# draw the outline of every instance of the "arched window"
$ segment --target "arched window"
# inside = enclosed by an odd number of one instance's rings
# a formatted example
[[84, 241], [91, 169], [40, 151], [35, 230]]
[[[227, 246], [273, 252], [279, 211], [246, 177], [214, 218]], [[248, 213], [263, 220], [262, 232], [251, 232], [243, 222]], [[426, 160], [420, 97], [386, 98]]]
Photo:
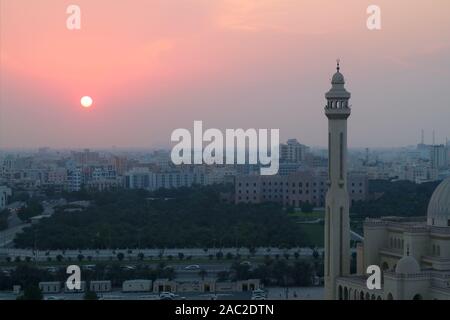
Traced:
[[389, 270], [389, 266], [387, 262], [383, 262], [382, 267], [382, 271], [385, 272], [383, 271], [388, 271]]
[[356, 289], [354, 292], [354, 300], [358, 300], [358, 292]]
[[379, 296], [378, 295], [377, 300], [382, 300], [382, 298], [383, 297]]
[[360, 300], [364, 300], [364, 293], [362, 290], [360, 293]]
[[368, 293], [366, 293], [365, 300], [370, 300], [370, 294]]
[[349, 294], [348, 289], [346, 286], [344, 289], [344, 300], [349, 300]]
[[390, 292], [387, 297], [387, 300], [393, 300], [393, 296]]
[[373, 294], [372, 293], [371, 300], [376, 300], [376, 296]]
[[343, 291], [342, 286], [339, 286], [338, 289], [338, 298], [339, 300], [343, 300]]
[[422, 296], [420, 294], [416, 294], [413, 298], [413, 300], [423, 300]]

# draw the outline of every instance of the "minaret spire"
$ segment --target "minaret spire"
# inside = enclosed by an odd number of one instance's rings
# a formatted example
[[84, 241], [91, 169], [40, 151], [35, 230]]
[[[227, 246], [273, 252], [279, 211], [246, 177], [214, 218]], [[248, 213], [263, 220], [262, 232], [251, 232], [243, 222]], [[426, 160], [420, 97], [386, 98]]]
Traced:
[[337, 59], [337, 72], [333, 75], [332, 82], [332, 87], [325, 95], [327, 102], [325, 109], [325, 113], [328, 119], [328, 128], [329, 152], [328, 159], [329, 163], [328, 174], [328, 189], [326, 197], [325, 228], [325, 298], [330, 300], [339, 298], [339, 293], [336, 286], [337, 278], [350, 274], [350, 242], [349, 211], [349, 197], [347, 189], [347, 120], [350, 115], [351, 111], [348, 103], [351, 95], [345, 88], [345, 81], [344, 77], [340, 71], [340, 61]]

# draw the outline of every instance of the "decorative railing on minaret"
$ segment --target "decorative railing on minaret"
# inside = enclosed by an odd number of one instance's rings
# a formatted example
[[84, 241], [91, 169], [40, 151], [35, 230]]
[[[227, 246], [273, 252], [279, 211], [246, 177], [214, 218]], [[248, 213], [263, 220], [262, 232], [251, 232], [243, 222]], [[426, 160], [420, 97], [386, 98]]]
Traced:
[[347, 120], [351, 112], [349, 101], [351, 94], [344, 88], [345, 82], [344, 77], [340, 71], [340, 63], [338, 59], [337, 64], [337, 72], [333, 75], [332, 82], [332, 87], [325, 95], [327, 102], [325, 109], [325, 114], [328, 119], [328, 160], [329, 158], [328, 191], [326, 197], [325, 222], [325, 299], [337, 299], [336, 278], [348, 275], [350, 271], [350, 256], [349, 197], [347, 189]]

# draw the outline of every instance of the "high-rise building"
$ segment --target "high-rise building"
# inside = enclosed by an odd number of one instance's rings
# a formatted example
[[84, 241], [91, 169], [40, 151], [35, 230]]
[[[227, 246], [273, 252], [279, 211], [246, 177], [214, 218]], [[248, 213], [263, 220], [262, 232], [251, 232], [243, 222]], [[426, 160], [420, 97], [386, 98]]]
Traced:
[[430, 155], [432, 169], [442, 169], [446, 167], [447, 165], [447, 150], [446, 146], [442, 144], [443, 145], [432, 145], [430, 149], [431, 154]]
[[339, 61], [337, 67], [337, 72], [333, 75], [332, 82], [332, 88], [325, 95], [328, 104], [325, 107], [325, 114], [328, 119], [328, 140], [329, 144], [328, 149], [329, 154], [328, 159], [329, 164], [328, 173], [328, 181], [329, 187], [326, 197], [325, 224], [325, 299], [336, 299], [336, 280], [340, 277], [349, 275], [350, 269], [349, 261], [350, 249], [350, 241], [349, 237], [350, 233], [349, 220], [349, 197], [347, 189], [347, 120], [351, 112], [349, 105], [349, 101], [351, 94], [344, 88], [345, 82], [344, 77], [340, 71]]
[[305, 156], [308, 150], [308, 147], [298, 142], [297, 139], [289, 139], [286, 144], [280, 144], [280, 162], [285, 163], [297, 163], [301, 162], [305, 160]]

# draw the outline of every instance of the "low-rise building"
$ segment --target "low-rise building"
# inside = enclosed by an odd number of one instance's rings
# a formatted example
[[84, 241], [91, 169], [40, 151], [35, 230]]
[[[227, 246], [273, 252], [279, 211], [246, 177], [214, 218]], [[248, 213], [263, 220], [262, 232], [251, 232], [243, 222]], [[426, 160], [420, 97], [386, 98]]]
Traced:
[[107, 280], [103, 280], [105, 281], [91, 281], [89, 285], [89, 290], [93, 292], [99, 293], [104, 292], [110, 292], [112, 288], [112, 286], [111, 281]]
[[39, 284], [39, 288], [43, 294], [54, 293], [60, 293], [61, 291], [61, 282], [57, 281], [52, 281], [54, 282], [40, 282]]
[[137, 279], [135, 280], [128, 280], [123, 282], [122, 287], [122, 291], [125, 292], [148, 292], [152, 291], [153, 286], [152, 285], [152, 280]]
[[[257, 175], [237, 176], [235, 183], [235, 203], [251, 203], [274, 202], [282, 203], [285, 206], [301, 207], [303, 203], [308, 203], [316, 207], [323, 207], [325, 202], [325, 196], [328, 189], [327, 182], [327, 175], [310, 171], [299, 171], [288, 175], [261, 176]], [[348, 190], [351, 202], [366, 200], [368, 195], [368, 180], [366, 174], [355, 173], [348, 176]]]

